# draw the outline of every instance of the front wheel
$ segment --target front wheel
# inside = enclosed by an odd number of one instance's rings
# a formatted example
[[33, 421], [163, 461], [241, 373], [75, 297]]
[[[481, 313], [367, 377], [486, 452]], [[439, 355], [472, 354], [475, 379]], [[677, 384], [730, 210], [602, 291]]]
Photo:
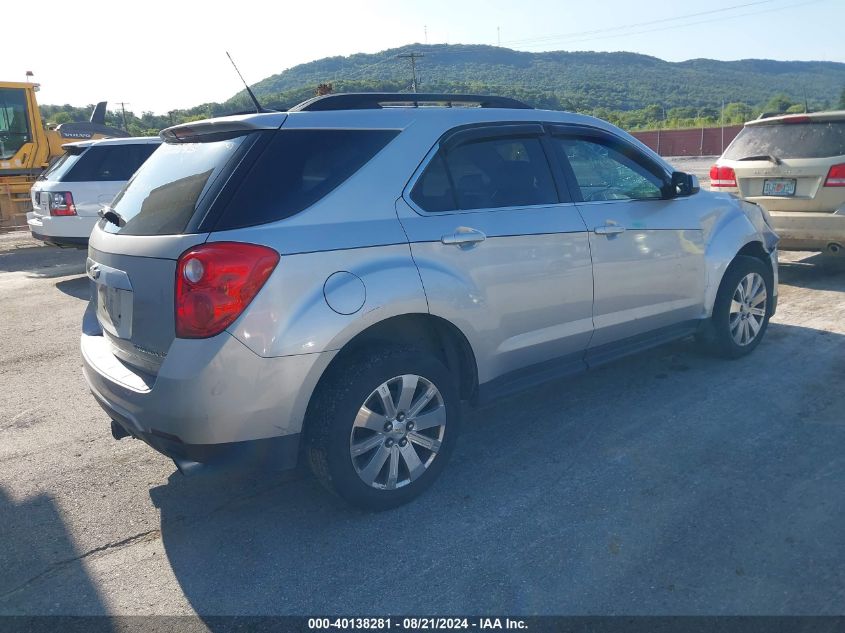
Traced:
[[772, 290], [772, 274], [765, 264], [756, 258], [742, 256], [736, 258], [724, 276], [714, 303], [712, 318], [702, 338], [705, 345], [719, 355], [733, 359], [745, 356], [755, 349], [764, 336], [771, 314]]
[[308, 421], [308, 455], [313, 472], [323, 484], [352, 505], [371, 510], [384, 510], [408, 502], [430, 486], [445, 466], [454, 445], [460, 420], [459, 398], [453, 377], [441, 362], [426, 352], [409, 348], [391, 347], [350, 358], [332, 371], [316, 396]]

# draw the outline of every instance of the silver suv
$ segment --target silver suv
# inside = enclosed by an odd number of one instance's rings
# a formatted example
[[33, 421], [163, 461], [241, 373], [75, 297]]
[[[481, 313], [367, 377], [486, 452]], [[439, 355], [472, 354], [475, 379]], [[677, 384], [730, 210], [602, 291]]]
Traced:
[[777, 302], [777, 239], [760, 207], [725, 194], [700, 191], [695, 177], [677, 171], [625, 132], [592, 117], [532, 109], [508, 98], [434, 95], [360, 94], [326, 96], [305, 102], [286, 113], [262, 113], [194, 122], [164, 130], [162, 145], [127, 184], [91, 235], [87, 268], [93, 290], [81, 337], [85, 376], [96, 399], [111, 416], [114, 437], [135, 436], [169, 457], [183, 470], [197, 463], [242, 461], [288, 467], [305, 455], [318, 479], [353, 505], [380, 510], [404, 503], [428, 487], [444, 468], [458, 436], [462, 400], [477, 404], [671, 340], [696, 334], [710, 349], [732, 359], [747, 354], [760, 343]]

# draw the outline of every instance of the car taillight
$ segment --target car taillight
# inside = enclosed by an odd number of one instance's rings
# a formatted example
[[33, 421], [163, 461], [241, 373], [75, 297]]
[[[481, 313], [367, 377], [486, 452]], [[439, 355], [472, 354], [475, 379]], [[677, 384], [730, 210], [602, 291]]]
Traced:
[[207, 243], [187, 251], [181, 255], [177, 263], [175, 291], [175, 314], [176, 336], [182, 338], [206, 338], [218, 334], [236, 320], [257, 294], [276, 266], [280, 258], [278, 253], [272, 249], [252, 244], [231, 242]]
[[736, 176], [732, 167], [713, 165], [710, 170], [710, 175], [711, 187], [733, 188], [737, 188]]
[[824, 184], [825, 187], [845, 187], [845, 163], [833, 165], [830, 169]]
[[51, 216], [73, 216], [77, 215], [73, 199], [71, 192], [49, 192], [48, 197], [48, 208]]

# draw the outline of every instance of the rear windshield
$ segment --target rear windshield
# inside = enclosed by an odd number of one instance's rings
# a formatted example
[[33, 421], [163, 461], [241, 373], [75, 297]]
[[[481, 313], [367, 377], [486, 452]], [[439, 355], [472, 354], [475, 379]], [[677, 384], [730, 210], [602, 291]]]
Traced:
[[395, 130], [283, 129], [275, 133], [269, 144], [240, 184], [216, 225], [215, 231], [262, 224], [287, 218], [309, 207], [330, 193], [353, 175], [399, 133]]
[[68, 152], [59, 157], [39, 176], [38, 180], [44, 180], [61, 181], [63, 177], [78, 161], [81, 157], [81, 152], [75, 151], [73, 152]]
[[780, 124], [753, 125], [744, 127], [723, 154], [726, 159], [736, 160], [757, 156], [771, 156], [777, 158], [826, 158], [845, 155], [845, 121], [829, 122]]
[[154, 143], [134, 143], [130, 144], [92, 146], [71, 166], [63, 172], [61, 176], [54, 175], [51, 179], [66, 182], [83, 182], [126, 181], [150, 156], [159, 146]]
[[247, 137], [241, 136], [235, 138], [213, 142], [195, 143], [165, 143], [147, 160], [115, 198], [112, 207], [126, 222], [122, 228], [108, 222], [102, 223], [104, 231], [129, 235], [154, 235], [177, 234], [184, 231], [188, 223], [219, 175], [227, 166]]

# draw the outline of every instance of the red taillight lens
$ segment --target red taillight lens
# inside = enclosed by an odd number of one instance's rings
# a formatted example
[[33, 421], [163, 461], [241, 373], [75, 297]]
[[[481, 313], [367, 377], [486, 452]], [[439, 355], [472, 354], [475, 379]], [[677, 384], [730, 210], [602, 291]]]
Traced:
[[49, 211], [51, 216], [73, 216], [77, 215], [72, 195], [70, 192], [49, 192], [48, 205]]
[[845, 187], [845, 163], [841, 164], [833, 165], [830, 169], [824, 184], [825, 187]]
[[218, 334], [236, 320], [262, 287], [278, 263], [280, 254], [270, 248], [246, 243], [222, 242], [205, 244], [182, 253], [177, 263], [175, 297], [176, 336], [182, 338], [206, 338]]
[[718, 188], [737, 188], [736, 176], [732, 167], [713, 165], [710, 170], [711, 187]]

